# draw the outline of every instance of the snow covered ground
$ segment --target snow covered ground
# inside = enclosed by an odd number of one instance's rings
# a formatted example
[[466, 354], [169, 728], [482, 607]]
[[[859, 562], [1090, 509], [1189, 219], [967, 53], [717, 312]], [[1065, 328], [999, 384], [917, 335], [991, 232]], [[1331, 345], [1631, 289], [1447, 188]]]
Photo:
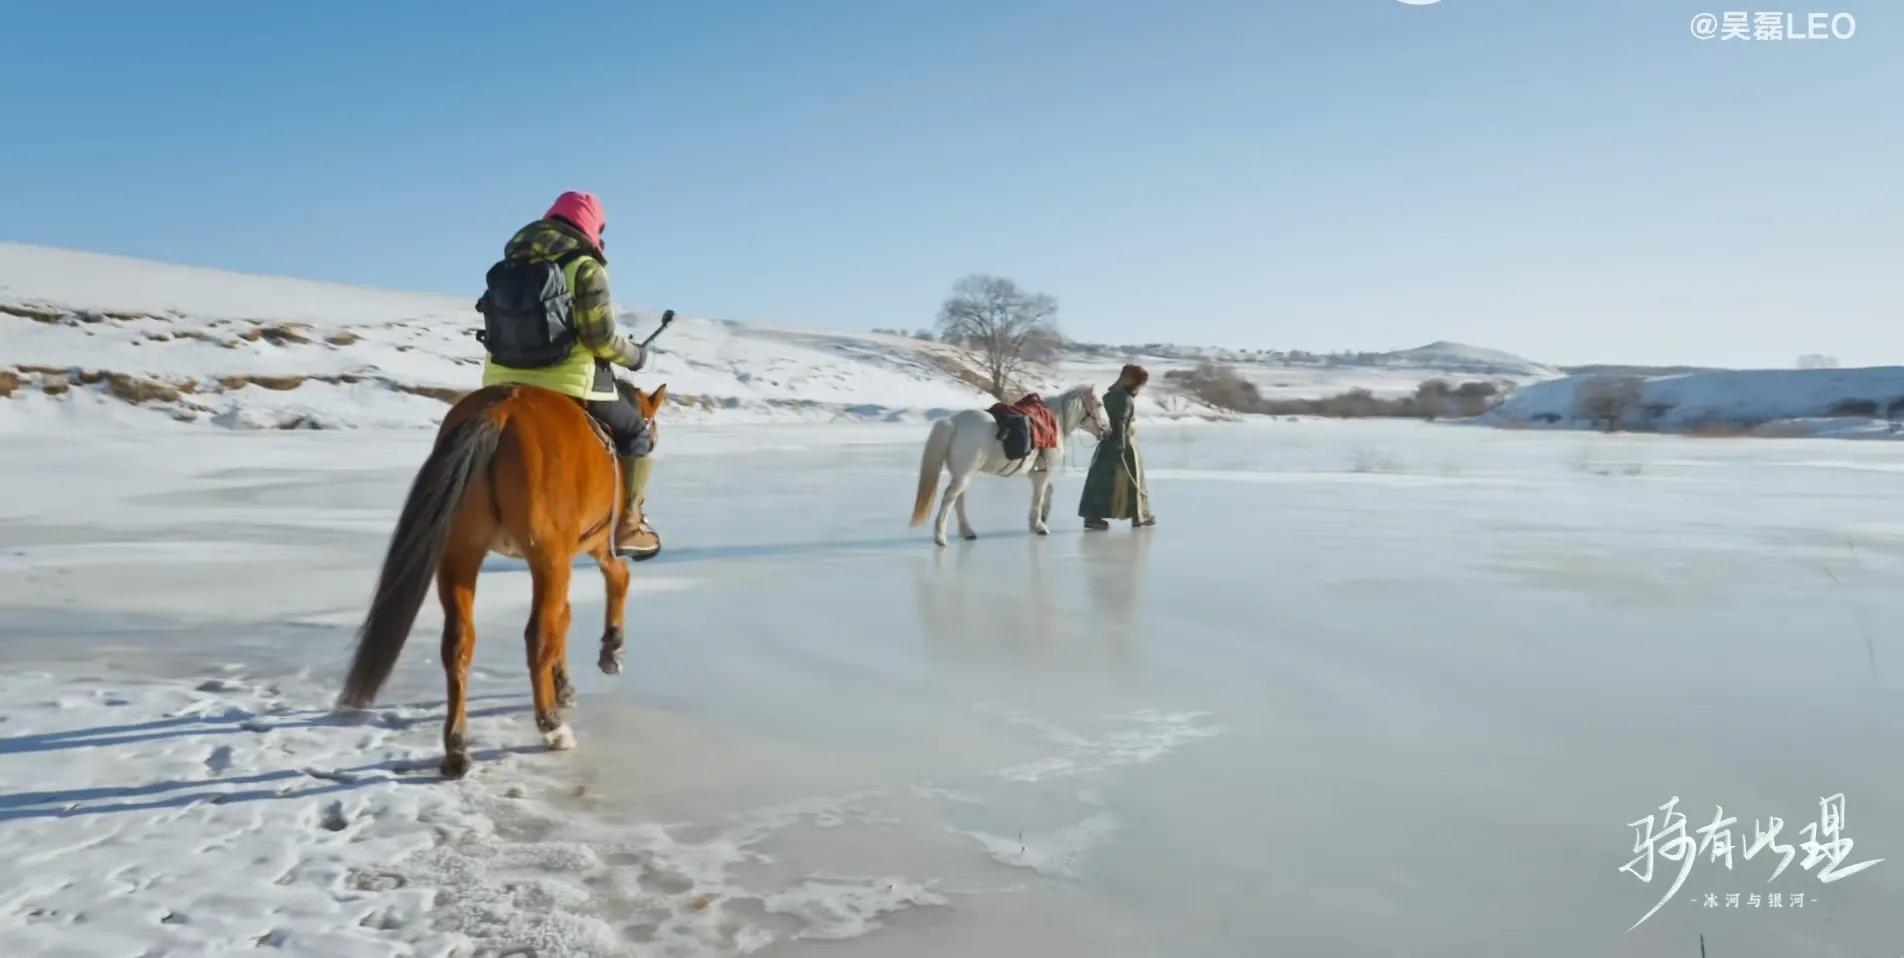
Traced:
[[[1884, 626], [1903, 614], [1904, 524], [1895, 508], [1904, 446], [1494, 430], [1418, 423], [1147, 424], [1144, 441], [1162, 524], [1152, 531], [1031, 538], [1021, 528], [1026, 482], [985, 480], [972, 493], [980, 540], [942, 551], [905, 526], [921, 426], [687, 425], [665, 431], [653, 499], [670, 551], [636, 570], [626, 674], [609, 679], [585, 669], [602, 608], [594, 576], [579, 571], [574, 590], [578, 752], [542, 753], [527, 714], [520, 641], [528, 590], [520, 565], [497, 560], [481, 580], [474, 774], [458, 784], [436, 778], [442, 693], [428, 608], [381, 709], [348, 723], [327, 710], [401, 495], [428, 441], [421, 431], [257, 432], [16, 430], [0, 493], [0, 954], [222, 954], [270, 946], [288, 954], [793, 955], [1697, 954], [1852, 955], [1895, 953], [1904, 846], [1900, 645]], [[1713, 814], [1784, 817], [1788, 842], [1840, 791], [1857, 860], [1888, 860], [1832, 885], [1796, 863], [1774, 883], [1764, 856], [1724, 868], [1701, 855], [1681, 893], [1635, 932], [1625, 930], [1666, 891], [1669, 861], [1649, 885], [1618, 870], [1634, 857], [1632, 823], [1676, 795], [1695, 829]], [[1705, 910], [1695, 900], [1735, 892], [1807, 893], [1804, 910]], [[1081, 485], [1076, 471], [1060, 480], [1061, 516]]]

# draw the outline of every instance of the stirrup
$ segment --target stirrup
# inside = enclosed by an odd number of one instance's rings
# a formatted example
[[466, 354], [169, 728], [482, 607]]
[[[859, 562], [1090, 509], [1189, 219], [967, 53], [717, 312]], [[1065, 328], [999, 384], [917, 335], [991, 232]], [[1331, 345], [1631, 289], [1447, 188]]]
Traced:
[[[636, 543], [622, 544], [618, 539], [615, 551], [616, 556], [639, 562], [654, 558], [662, 549], [661, 536], [644, 521], [637, 526], [633, 537]], [[639, 542], [643, 537], [652, 539], [652, 544]]]

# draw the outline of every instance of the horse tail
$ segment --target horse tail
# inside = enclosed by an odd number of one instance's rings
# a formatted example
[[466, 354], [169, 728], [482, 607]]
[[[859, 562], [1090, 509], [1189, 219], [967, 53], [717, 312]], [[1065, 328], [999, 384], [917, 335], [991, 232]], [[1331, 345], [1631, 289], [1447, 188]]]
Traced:
[[910, 525], [916, 526], [926, 521], [939, 475], [944, 469], [953, 433], [955, 428], [950, 417], [934, 422], [923, 452], [919, 477]]
[[471, 484], [487, 468], [499, 445], [504, 418], [480, 413], [458, 423], [445, 432], [420, 469], [409, 492], [387, 551], [369, 613], [357, 634], [357, 648], [338, 704], [367, 709], [393, 670], [432, 579]]

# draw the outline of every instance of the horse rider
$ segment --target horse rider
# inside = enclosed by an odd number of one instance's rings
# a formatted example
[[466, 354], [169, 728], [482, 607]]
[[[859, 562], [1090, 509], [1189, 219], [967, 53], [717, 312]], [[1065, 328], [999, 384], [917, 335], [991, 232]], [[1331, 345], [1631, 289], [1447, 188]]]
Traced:
[[[615, 534], [617, 553], [641, 562], [660, 553], [660, 538], [647, 521], [644, 492], [651, 472], [652, 432], [630, 395], [618, 390], [611, 364], [639, 371], [646, 362], [646, 350], [618, 328], [614, 319], [604, 255], [605, 217], [599, 200], [588, 192], [561, 193], [542, 218], [519, 229], [505, 246], [504, 260], [490, 271], [490, 288], [477, 307], [486, 314], [485, 343], [490, 352], [484, 371], [483, 386], [518, 384], [539, 387], [576, 398], [611, 437], [621, 466], [623, 504]], [[530, 303], [530, 314], [552, 309], [546, 324], [538, 314], [532, 321], [499, 329], [499, 316], [519, 319], [525, 314], [497, 308], [498, 303]], [[564, 335], [550, 335], [548, 329], [563, 329], [553, 302], [567, 309]], [[540, 273], [516, 268], [526, 264], [541, 268]], [[559, 277], [562, 289], [552, 287]]]

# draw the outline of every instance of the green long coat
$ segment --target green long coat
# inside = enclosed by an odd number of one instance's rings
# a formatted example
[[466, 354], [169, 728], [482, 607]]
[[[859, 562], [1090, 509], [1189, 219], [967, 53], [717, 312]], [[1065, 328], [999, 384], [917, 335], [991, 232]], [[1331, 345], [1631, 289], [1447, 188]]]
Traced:
[[1099, 443], [1086, 478], [1078, 514], [1084, 519], [1148, 519], [1151, 515], [1149, 499], [1140, 455], [1134, 441], [1134, 401], [1129, 392], [1120, 386], [1109, 389], [1103, 397], [1102, 406], [1107, 415], [1109, 427], [1105, 438]]

